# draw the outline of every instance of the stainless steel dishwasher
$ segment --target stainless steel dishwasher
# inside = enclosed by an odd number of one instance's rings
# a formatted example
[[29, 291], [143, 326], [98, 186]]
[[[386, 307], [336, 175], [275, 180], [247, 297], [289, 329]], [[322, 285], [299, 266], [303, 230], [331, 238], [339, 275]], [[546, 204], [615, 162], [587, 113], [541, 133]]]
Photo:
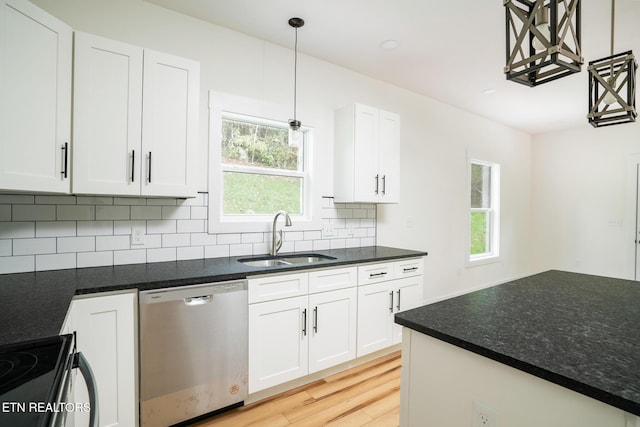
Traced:
[[183, 422], [224, 408], [242, 405], [247, 395], [248, 302], [246, 280], [145, 291], [140, 292], [140, 414], [141, 425], [146, 427], [167, 426]]

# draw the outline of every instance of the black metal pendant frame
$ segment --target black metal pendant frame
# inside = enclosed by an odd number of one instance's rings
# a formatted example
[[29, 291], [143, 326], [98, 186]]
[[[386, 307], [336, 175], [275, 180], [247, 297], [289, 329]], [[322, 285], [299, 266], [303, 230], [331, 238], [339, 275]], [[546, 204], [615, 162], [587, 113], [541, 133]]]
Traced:
[[[581, 0], [503, 0], [506, 14], [506, 65], [504, 69], [507, 79], [519, 83], [532, 87], [572, 74], [579, 72], [584, 61], [581, 52]], [[542, 12], [549, 15], [548, 21], [550, 36], [548, 41], [536, 26], [535, 18]], [[536, 37], [546, 48], [538, 51], [534, 47], [534, 41]]]
[[[636, 75], [637, 65], [632, 50], [589, 62], [589, 108], [588, 119], [590, 124], [595, 127], [599, 127], [631, 122], [635, 122], [637, 116], [636, 103]], [[610, 104], [604, 103], [607, 95], [615, 97], [615, 103]]]

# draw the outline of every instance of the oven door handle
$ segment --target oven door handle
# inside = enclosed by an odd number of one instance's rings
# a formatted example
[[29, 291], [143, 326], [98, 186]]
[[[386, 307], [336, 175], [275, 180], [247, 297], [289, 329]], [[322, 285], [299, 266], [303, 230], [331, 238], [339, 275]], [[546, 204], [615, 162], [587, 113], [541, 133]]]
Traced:
[[89, 363], [85, 357], [80, 351], [74, 354], [74, 368], [78, 368], [84, 379], [88, 390], [90, 409], [90, 414], [89, 427], [98, 427], [99, 420], [98, 413], [99, 415], [98, 395], [95, 377]]

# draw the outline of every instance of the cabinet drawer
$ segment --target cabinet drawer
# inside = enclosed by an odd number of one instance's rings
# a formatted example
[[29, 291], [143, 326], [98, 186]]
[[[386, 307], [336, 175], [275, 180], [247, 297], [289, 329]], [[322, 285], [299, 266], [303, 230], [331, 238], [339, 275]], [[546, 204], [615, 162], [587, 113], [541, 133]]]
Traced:
[[315, 293], [346, 288], [349, 287], [356, 286], [357, 282], [357, 267], [347, 267], [349, 268], [344, 268], [324, 270], [318, 270], [309, 272], [309, 293]]
[[363, 285], [380, 282], [393, 279], [394, 272], [393, 263], [379, 263], [373, 264], [358, 266], [358, 284]]
[[394, 263], [394, 269], [395, 267], [394, 276], [396, 278], [407, 277], [421, 275], [423, 274], [423, 261], [422, 257], [417, 259], [410, 259], [406, 260], [398, 261]]
[[248, 303], [253, 303], [304, 295], [308, 294], [308, 273], [299, 273], [286, 275], [268, 276], [253, 278], [248, 280]]

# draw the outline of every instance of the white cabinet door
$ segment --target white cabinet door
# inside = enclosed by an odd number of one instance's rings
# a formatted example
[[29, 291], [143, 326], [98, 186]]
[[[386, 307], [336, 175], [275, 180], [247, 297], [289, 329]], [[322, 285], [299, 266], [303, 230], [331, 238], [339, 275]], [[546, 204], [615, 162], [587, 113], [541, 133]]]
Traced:
[[380, 181], [380, 176], [378, 170], [379, 156], [378, 143], [379, 139], [378, 135], [379, 131], [379, 118], [377, 109], [357, 104], [354, 111], [355, 129], [355, 141], [354, 146], [355, 150], [354, 161], [354, 196], [355, 200], [363, 202], [375, 202], [379, 199], [375, 190], [379, 191]]
[[309, 373], [313, 373], [350, 360], [354, 359], [356, 354], [356, 330], [357, 292], [355, 287], [335, 291], [313, 294], [309, 296], [309, 333], [311, 337], [309, 341]]
[[400, 164], [399, 160], [400, 152], [400, 117], [396, 114], [380, 110], [379, 117], [379, 181], [378, 202], [383, 203], [399, 203]]
[[399, 171], [400, 117], [396, 114], [359, 104], [355, 104], [336, 110], [334, 118], [334, 200], [340, 202], [398, 203], [399, 199], [400, 177]]
[[151, 50], [145, 48], [144, 53], [143, 104], [142, 151], [145, 163], [142, 191], [142, 195], [182, 197], [196, 197], [195, 182], [197, 176], [197, 164], [199, 91], [200, 71], [198, 62]]
[[[411, 309], [422, 305], [423, 289], [423, 275], [408, 277], [395, 280], [394, 299], [394, 314], [403, 311]], [[393, 322], [393, 345], [402, 342], [402, 326]]]
[[253, 393], [306, 375], [308, 371], [308, 321], [307, 296], [288, 298], [249, 305], [249, 393]]
[[2, 0], [0, 11], [0, 189], [42, 192], [69, 193], [69, 165], [71, 122], [72, 28], [25, 0]]
[[391, 288], [392, 282], [387, 281], [358, 287], [357, 326], [357, 356], [360, 357], [367, 354], [387, 347], [393, 344], [392, 330], [393, 312], [394, 308], [393, 303], [394, 290]]
[[140, 195], [141, 137], [143, 50], [139, 47], [88, 34], [75, 32], [74, 84], [74, 138], [73, 161], [73, 193], [84, 194]]
[[[93, 371], [98, 389], [99, 409], [99, 425], [129, 427], [137, 424], [137, 376], [135, 308], [137, 304], [135, 292], [117, 295], [100, 296], [74, 300], [71, 307], [71, 324], [76, 333], [78, 350], [85, 355]], [[74, 385], [74, 402], [88, 402], [85, 385], [82, 380], [82, 376], [76, 375], [77, 381]], [[88, 426], [88, 413], [76, 412], [75, 426]]]

